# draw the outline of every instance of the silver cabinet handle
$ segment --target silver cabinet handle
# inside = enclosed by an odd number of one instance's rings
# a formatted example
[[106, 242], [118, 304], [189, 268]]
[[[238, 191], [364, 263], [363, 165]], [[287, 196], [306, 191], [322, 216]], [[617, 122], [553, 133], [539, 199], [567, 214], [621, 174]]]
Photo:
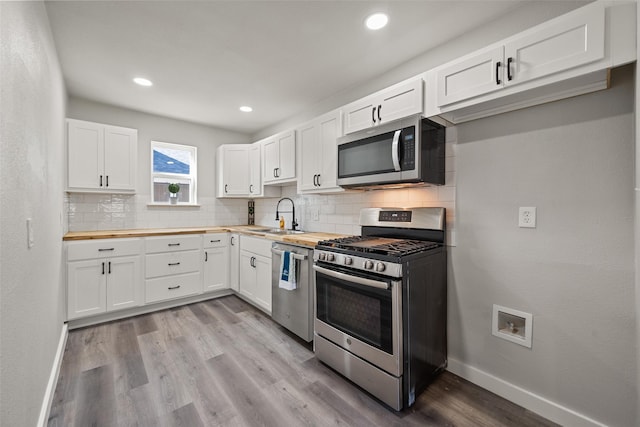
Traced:
[[[305, 260], [308, 258], [307, 255], [303, 255], [295, 253], [293, 253], [294, 257], [294, 259], [301, 260]], [[272, 248], [271, 247], [271, 252], [274, 254], [282, 256], [283, 255], [285, 251], [279, 250]]]
[[334, 278], [340, 279], [346, 281], [376, 288], [389, 290], [389, 283], [365, 278], [351, 275], [331, 270], [315, 265], [313, 265], [313, 269], [318, 272]]
[[399, 157], [399, 139], [401, 132], [401, 130], [396, 130], [394, 134], [392, 145], [392, 158], [395, 172], [396, 171], [401, 171]]

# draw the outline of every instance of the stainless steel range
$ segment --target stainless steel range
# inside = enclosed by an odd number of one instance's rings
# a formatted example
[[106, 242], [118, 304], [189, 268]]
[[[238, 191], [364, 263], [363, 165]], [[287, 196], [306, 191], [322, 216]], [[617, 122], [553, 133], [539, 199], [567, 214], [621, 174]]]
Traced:
[[314, 322], [314, 349], [316, 357], [394, 409], [399, 410], [411, 406], [418, 395], [438, 373], [446, 367], [446, 275], [445, 208], [369, 208], [361, 210], [360, 217], [363, 235], [319, 242], [314, 251], [314, 265], [316, 288], [316, 312]]

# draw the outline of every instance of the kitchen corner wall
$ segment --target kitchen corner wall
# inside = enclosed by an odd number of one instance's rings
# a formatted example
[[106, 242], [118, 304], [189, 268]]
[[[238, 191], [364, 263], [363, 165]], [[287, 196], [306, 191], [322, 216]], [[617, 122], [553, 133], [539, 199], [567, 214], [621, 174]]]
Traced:
[[[137, 191], [135, 195], [119, 194], [66, 193], [65, 202], [69, 231], [106, 230], [129, 228], [185, 227], [190, 226], [247, 224], [247, 200], [215, 199], [216, 177], [215, 163], [216, 150], [219, 145], [250, 142], [247, 135], [222, 130], [211, 127], [71, 97], [68, 104], [68, 117], [78, 119], [138, 129], [138, 154]], [[151, 140], [196, 146], [198, 159], [198, 207], [170, 206], [151, 206], [150, 161], [150, 144]]]
[[[446, 131], [446, 178], [444, 186], [430, 186], [402, 189], [361, 191], [355, 191], [325, 195], [298, 195], [296, 185], [283, 187], [282, 197], [288, 197], [294, 200], [297, 220], [302, 230], [343, 234], [360, 234], [359, 213], [362, 208], [371, 207], [446, 207], [447, 242], [454, 247], [456, 240], [455, 224], [456, 172], [455, 160], [457, 132], [456, 127], [449, 127]], [[255, 208], [257, 224], [273, 227], [279, 227], [275, 215], [278, 199], [257, 199]], [[280, 211], [290, 211], [290, 202], [284, 200], [280, 206]], [[286, 227], [290, 229], [291, 213], [283, 213]]]
[[[40, 2], [0, 2], [0, 157], [0, 223], [2, 231], [0, 244], [0, 426], [38, 426], [46, 424], [46, 406], [54, 390], [48, 387], [52, 371], [56, 369], [56, 355], [61, 356], [65, 335], [65, 293], [62, 264], [64, 146], [65, 88], [44, 4]], [[27, 245], [27, 218], [31, 219], [33, 230], [33, 245]]]

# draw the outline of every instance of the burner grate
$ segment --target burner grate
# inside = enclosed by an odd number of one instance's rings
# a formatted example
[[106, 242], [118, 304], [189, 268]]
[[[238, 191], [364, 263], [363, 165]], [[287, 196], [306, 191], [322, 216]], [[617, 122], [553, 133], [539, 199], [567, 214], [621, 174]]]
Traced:
[[383, 238], [368, 236], [354, 236], [317, 242], [319, 247], [328, 248], [335, 248], [363, 253], [372, 253], [393, 256], [402, 256], [424, 251], [438, 247], [438, 243], [428, 241], [404, 239], [397, 239]]

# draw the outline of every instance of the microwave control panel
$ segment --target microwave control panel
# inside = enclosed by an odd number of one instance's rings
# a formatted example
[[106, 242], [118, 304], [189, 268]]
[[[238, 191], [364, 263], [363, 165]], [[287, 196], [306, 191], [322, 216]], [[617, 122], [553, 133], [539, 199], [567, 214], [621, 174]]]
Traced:
[[400, 136], [401, 142], [401, 170], [405, 171], [408, 170], [414, 170], [416, 161], [416, 154], [415, 127], [411, 126], [403, 129]]

